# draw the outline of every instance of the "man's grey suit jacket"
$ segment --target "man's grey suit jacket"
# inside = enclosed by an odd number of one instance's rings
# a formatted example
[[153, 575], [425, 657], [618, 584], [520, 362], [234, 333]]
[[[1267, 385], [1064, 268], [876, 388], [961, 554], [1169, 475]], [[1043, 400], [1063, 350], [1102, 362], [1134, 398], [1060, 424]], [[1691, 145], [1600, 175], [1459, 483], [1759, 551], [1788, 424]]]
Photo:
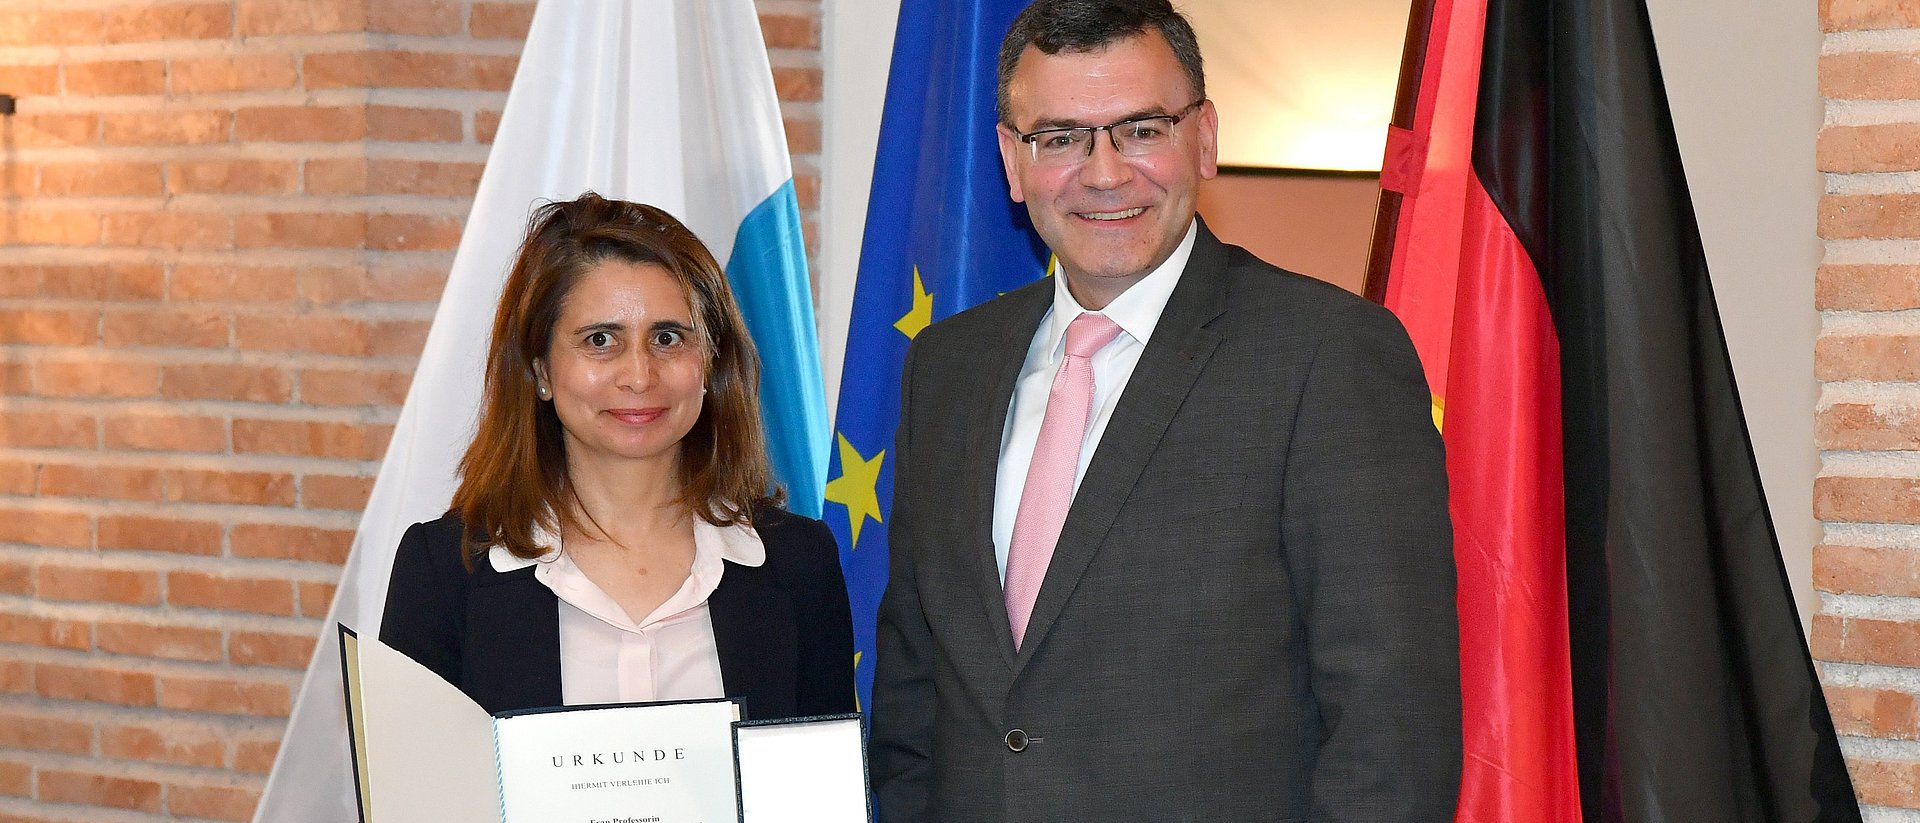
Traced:
[[869, 754], [882, 821], [1451, 821], [1461, 758], [1455, 582], [1442, 451], [1424, 378], [1404, 330], [1387, 311], [1334, 287], [1275, 268], [1214, 238], [1203, 225], [1187, 267], [1126, 387], [1080, 485], [1018, 653], [1013, 646], [990, 534], [998, 453], [1013, 385], [1032, 335], [1051, 304], [1052, 284], [1035, 283], [925, 329], [909, 350], [896, 452], [890, 584], [881, 603]]

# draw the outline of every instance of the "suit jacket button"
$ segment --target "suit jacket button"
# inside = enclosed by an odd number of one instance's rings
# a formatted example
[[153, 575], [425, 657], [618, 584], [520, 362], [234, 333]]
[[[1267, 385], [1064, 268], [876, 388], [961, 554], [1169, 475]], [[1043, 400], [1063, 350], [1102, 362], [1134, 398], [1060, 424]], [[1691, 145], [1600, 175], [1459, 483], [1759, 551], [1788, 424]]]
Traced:
[[1028, 746], [1029, 740], [1027, 733], [1020, 729], [1016, 728], [1008, 732], [1005, 737], [1005, 741], [1008, 748], [1012, 751], [1017, 753], [1025, 750]]

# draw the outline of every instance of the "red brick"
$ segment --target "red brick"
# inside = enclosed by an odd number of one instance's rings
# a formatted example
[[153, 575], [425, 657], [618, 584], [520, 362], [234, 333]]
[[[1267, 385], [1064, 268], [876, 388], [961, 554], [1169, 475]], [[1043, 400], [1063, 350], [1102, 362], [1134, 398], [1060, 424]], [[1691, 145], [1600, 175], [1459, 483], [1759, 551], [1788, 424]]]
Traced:
[[176, 571], [167, 574], [167, 603], [177, 607], [216, 609], [278, 615], [293, 615], [293, 591], [291, 582], [281, 579], [239, 578], [187, 571]]
[[0, 612], [0, 641], [8, 644], [23, 645], [78, 651], [90, 651], [92, 647], [87, 624], [83, 622], [28, 615]]
[[0, 460], [0, 494], [8, 495], [25, 496], [34, 494], [37, 483], [38, 465], [29, 462], [13, 460]]
[[205, 662], [219, 662], [222, 658], [221, 632], [216, 629], [120, 622], [101, 622], [95, 627], [95, 641], [101, 651], [114, 654]]
[[155, 706], [156, 686], [155, 678], [149, 673], [102, 667], [85, 667], [43, 663], [36, 667], [34, 673], [36, 693], [45, 698], [110, 703], [133, 706]]
[[42, 267], [34, 265], [10, 265], [0, 264], [0, 298], [29, 298], [41, 296], [45, 278]]
[[41, 362], [35, 366], [35, 387], [43, 397], [151, 397], [157, 392], [159, 370], [151, 364], [93, 360], [83, 361], [59, 361]]
[[1920, 336], [1887, 336], [1822, 336], [1816, 341], [1815, 370], [1818, 379], [1827, 381], [1851, 379], [1912, 381], [1920, 378]]
[[231, 767], [238, 772], [263, 775], [269, 773], [277, 756], [280, 738], [276, 735], [252, 740], [240, 740], [235, 742]]
[[99, 773], [50, 768], [43, 766], [36, 771], [37, 796], [42, 802], [80, 804], [158, 813], [162, 810], [162, 787], [158, 782]]
[[301, 581], [296, 584], [299, 603], [299, 612], [301, 617], [314, 618], [326, 617], [337, 589], [336, 584], [313, 581]]
[[307, 475], [301, 479], [301, 503], [304, 508], [358, 511], [364, 508], [369, 497], [374, 478], [353, 476]]
[[143, 500], [162, 500], [165, 480], [159, 469], [101, 465], [52, 464], [43, 466], [41, 471], [40, 492], [42, 496]]
[[391, 251], [449, 250], [457, 249], [463, 228], [460, 218], [410, 214], [374, 214], [367, 217], [367, 248]]
[[308, 369], [299, 372], [301, 401], [306, 404], [325, 406], [399, 406], [404, 401], [412, 376], [409, 372], [345, 369]]
[[261, 194], [283, 194], [296, 192], [299, 188], [300, 172], [297, 162], [288, 160], [215, 159], [211, 160], [182, 160], [171, 162], [167, 177], [167, 189], [175, 193]]
[[[26, 763], [0, 760], [0, 794], [18, 797], [30, 797], [32, 793], [32, 766]], [[16, 661], [0, 661], [0, 669], [20, 668]], [[6, 821], [6, 823], [41, 823], [43, 821], [23, 820], [21, 821]]]
[[812, 14], [784, 13], [761, 13], [759, 19], [766, 48], [818, 50], [821, 44], [818, 18]]
[[355, 33], [367, 31], [367, 0], [236, 0], [237, 29], [240, 36], [247, 37], [270, 35], [332, 33]]
[[1814, 586], [1821, 591], [1841, 593], [1920, 597], [1920, 553], [1900, 549], [1828, 545], [1822, 544], [1814, 548]]
[[[25, 695], [35, 693], [36, 687], [34, 680], [36, 667], [29, 661], [0, 659], [0, 693]], [[0, 760], [0, 793], [9, 793], [6, 787], [12, 785], [7, 769], [9, 765]]]
[[229, 320], [226, 314], [208, 310], [148, 308], [144, 309], [110, 310], [105, 313], [103, 342], [113, 348], [143, 347], [178, 347], [223, 348], [229, 343]]
[[1825, 195], [1821, 198], [1819, 209], [1819, 224], [1820, 236], [1827, 239], [1879, 239], [1920, 237], [1920, 194]]
[[0, 747], [79, 755], [91, 755], [92, 729], [90, 723], [17, 711], [0, 710]]
[[369, 0], [367, 12], [368, 30], [372, 32], [424, 36], [446, 36], [459, 34], [462, 30], [462, 9], [460, 4], [443, 0]]
[[217, 728], [204, 724], [162, 720], [152, 724], [104, 725], [100, 730], [100, 748], [102, 758], [209, 768], [218, 768], [224, 765], [225, 743], [224, 736]]
[[311, 633], [289, 634], [284, 633], [241, 631], [236, 630], [230, 634], [228, 642], [228, 657], [231, 664], [238, 666], [254, 665], [296, 669], [305, 669], [312, 658], [316, 644], [316, 637]]
[[109, 113], [101, 117], [103, 142], [115, 145], [197, 145], [229, 142], [233, 116], [227, 111], [184, 111], [161, 110], [126, 113]]
[[178, 470], [172, 474], [168, 500], [191, 502], [286, 506], [294, 503], [293, 476], [284, 473], [264, 472], [197, 470]]
[[92, 45], [104, 37], [102, 14], [96, 10], [62, 11], [47, 10], [0, 13], [0, 46]]
[[164, 92], [166, 83], [166, 66], [164, 61], [156, 60], [139, 61], [108, 61], [88, 63], [71, 62], [65, 65], [65, 86], [68, 94], [85, 96], [152, 95]]
[[1920, 27], [1920, 8], [1907, 0], [1820, 0], [1819, 5], [1822, 28], [1828, 31], [1844, 31]]
[[1907, 450], [1920, 449], [1920, 408], [1906, 406], [1885, 407], [1863, 404], [1838, 403], [1817, 410], [1815, 440], [1822, 449], [1857, 450]]
[[508, 3], [474, 2], [469, 13], [469, 34], [476, 39], [508, 39], [523, 40], [529, 30], [534, 6], [528, 3]]
[[510, 87], [518, 57], [430, 52], [376, 51], [360, 53], [308, 55], [303, 63], [303, 73], [308, 88], [352, 88], [378, 85], [384, 88], [445, 89], [487, 91], [506, 91]]
[[33, 588], [33, 566], [26, 562], [18, 561], [0, 560], [0, 593], [15, 595], [31, 595]]
[[39, 190], [41, 194], [51, 196], [156, 196], [162, 193], [161, 165], [154, 163], [91, 163], [48, 165], [42, 168]]
[[5, 88], [16, 97], [39, 96], [52, 96], [58, 94], [60, 66], [53, 64], [46, 65], [14, 65], [0, 66], [0, 88]]
[[387, 159], [376, 159], [368, 162], [366, 173], [372, 193], [469, 199], [473, 197], [484, 167], [483, 163], [464, 163]]
[[12, 212], [5, 221], [0, 221], [0, 246], [18, 245], [90, 246], [101, 240], [101, 219], [93, 213], [61, 211], [26, 213]]
[[272, 454], [303, 457], [318, 457], [353, 460], [379, 460], [384, 454], [387, 442], [392, 432], [392, 425], [251, 419], [234, 419], [232, 428], [234, 453], [239, 454]]
[[217, 417], [190, 416], [175, 412], [147, 413], [120, 411], [104, 419], [103, 441], [106, 448], [119, 449], [194, 452], [219, 452], [225, 450], [227, 439], [225, 419]]
[[234, 222], [235, 245], [240, 248], [359, 248], [366, 244], [369, 218], [361, 213], [275, 213], [238, 215]]
[[170, 68], [170, 87], [175, 94], [188, 94], [208, 92], [252, 91], [290, 89], [298, 85], [298, 70], [293, 56], [285, 54], [264, 54], [225, 57], [173, 58]]
[[292, 268], [225, 265], [192, 265], [176, 264], [170, 284], [170, 295], [174, 300], [198, 302], [289, 302], [296, 294], [295, 284], [300, 276], [300, 270]]
[[408, 302], [437, 303], [445, 288], [451, 260], [449, 255], [444, 264], [426, 267], [404, 263], [376, 263], [367, 273], [364, 295], [367, 299], [386, 302]]
[[159, 517], [116, 515], [102, 515], [99, 520], [99, 547], [104, 550], [153, 550], [205, 556], [216, 556], [221, 552], [223, 528], [219, 523]]
[[159, 265], [128, 263], [65, 266], [47, 266], [40, 269], [43, 290], [48, 297], [103, 301], [154, 300], [161, 298], [165, 291], [165, 272]]
[[822, 150], [822, 127], [819, 119], [787, 117], [782, 120], [789, 151], [794, 154], [816, 154]]
[[1821, 55], [1819, 65], [1819, 84], [1822, 97], [1840, 99], [1906, 100], [1920, 98], [1920, 54], [1892, 52], [1843, 52]]
[[196, 4], [143, 5], [111, 10], [105, 14], [104, 33], [107, 43], [193, 39], [227, 39], [234, 32], [229, 2]]
[[121, 569], [51, 565], [43, 564], [38, 570], [35, 590], [42, 600], [92, 601], [147, 606], [160, 604], [159, 579], [154, 572]]
[[1920, 308], [1920, 265], [1846, 264], [1824, 264], [1819, 268], [1816, 280], [1816, 308], [1823, 310], [1848, 310], [1875, 311]]
[[1908, 171], [1920, 169], [1920, 123], [1892, 123], [1860, 126], [1828, 126], [1821, 130], [1818, 143], [1818, 169], [1824, 172], [1847, 173]]
[[93, 523], [87, 515], [69, 512], [50, 511], [0, 506], [0, 542], [11, 542], [48, 547], [87, 548], [92, 545]]
[[195, 399], [230, 400], [278, 404], [285, 403], [291, 398], [292, 384], [290, 373], [282, 368], [234, 364], [197, 364], [164, 367], [161, 371], [161, 397], [174, 400]]
[[365, 324], [356, 318], [324, 315], [279, 315], [275, 316], [241, 316], [236, 318], [236, 347], [248, 350], [315, 353], [348, 356], [365, 356], [368, 352]]
[[[86, 145], [97, 141], [100, 130], [100, 118], [91, 113], [69, 114], [42, 113], [38, 114], [18, 114], [9, 118], [14, 146], [18, 148], [44, 148]], [[0, 40], [5, 37], [4, 17], [0, 17]]]
[[364, 158], [342, 158], [306, 161], [304, 173], [304, 189], [308, 194], [339, 196], [364, 194], [368, 191], [367, 178], [368, 161]]
[[501, 112], [489, 110], [479, 110], [474, 113], [474, 139], [476, 143], [489, 146], [496, 136], [501, 117]]
[[367, 328], [368, 353], [375, 357], [386, 356], [417, 357], [421, 352], [430, 327], [430, 320], [391, 320], [372, 323]]
[[313, 106], [275, 106], [241, 109], [235, 113], [235, 138], [244, 142], [342, 142], [363, 140], [367, 135], [366, 106], [317, 107]]
[[233, 247], [234, 232], [227, 215], [213, 213], [166, 212], [109, 213], [102, 218], [103, 244], [113, 246], [129, 246], [153, 249], [179, 250], [194, 249], [223, 249]]
[[822, 71], [816, 68], [777, 67], [772, 70], [777, 98], [782, 101], [793, 102], [808, 102], [822, 100], [823, 76]]
[[1904, 478], [1860, 477], [1829, 477], [1816, 478], [1814, 490], [1815, 516], [1823, 521], [1844, 522], [1920, 523], [1920, 480]]
[[1849, 758], [1847, 762], [1854, 790], [1860, 803], [1893, 806], [1907, 806], [1913, 802], [1912, 798], [1920, 795], [1920, 764], [1908, 761], [1886, 761], [1861, 758]]
[[291, 694], [286, 682], [271, 680], [212, 677], [170, 676], [162, 679], [159, 685], [159, 706], [168, 709], [235, 715], [282, 717], [288, 714]]
[[373, 105], [367, 109], [368, 137], [376, 141], [444, 143], [460, 143], [464, 136], [460, 112], [451, 110]]
[[64, 310], [0, 309], [0, 343], [82, 346], [96, 342], [100, 315], [97, 311]]
[[236, 524], [232, 529], [230, 543], [233, 556], [244, 558], [270, 558], [334, 564], [343, 564], [349, 553], [353, 538], [353, 531], [266, 524]]
[[193, 818], [244, 822], [250, 821], [261, 796], [258, 789], [236, 785], [199, 785], [174, 783], [167, 786], [168, 809], [170, 813]]

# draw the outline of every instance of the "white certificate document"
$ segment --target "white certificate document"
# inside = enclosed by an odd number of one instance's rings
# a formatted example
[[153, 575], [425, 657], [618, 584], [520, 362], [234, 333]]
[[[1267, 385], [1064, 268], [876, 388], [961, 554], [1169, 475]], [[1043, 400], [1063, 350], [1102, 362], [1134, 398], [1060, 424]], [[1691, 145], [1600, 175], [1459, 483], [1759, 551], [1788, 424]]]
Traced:
[[512, 714], [494, 719], [504, 820], [513, 823], [726, 823], [737, 820], [732, 724], [738, 717], [737, 705], [724, 699]]

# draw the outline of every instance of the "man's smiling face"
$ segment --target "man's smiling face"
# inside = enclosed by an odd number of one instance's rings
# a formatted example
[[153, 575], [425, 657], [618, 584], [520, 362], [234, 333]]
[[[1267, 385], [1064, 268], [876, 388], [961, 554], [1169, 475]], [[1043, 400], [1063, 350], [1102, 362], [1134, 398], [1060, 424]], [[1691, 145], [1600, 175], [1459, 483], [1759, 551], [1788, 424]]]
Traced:
[[[1182, 240], [1193, 218], [1198, 182], [1216, 176], [1217, 116], [1211, 103], [1204, 103], [1173, 127], [1172, 143], [1147, 155], [1122, 157], [1105, 131], [1094, 134], [1092, 156], [1072, 166], [1035, 165], [1030, 146], [1003, 124], [999, 129], [999, 144], [1013, 200], [1025, 203], [1034, 226], [1056, 255], [1074, 293], [1089, 308], [1099, 308], [1165, 261]], [[1064, 126], [1100, 126], [1142, 116], [1177, 114], [1195, 102], [1192, 88], [1175, 55], [1158, 33], [1150, 32], [1114, 42], [1099, 50], [1048, 55], [1029, 45], [1009, 81], [1007, 119], [1021, 132]]]

